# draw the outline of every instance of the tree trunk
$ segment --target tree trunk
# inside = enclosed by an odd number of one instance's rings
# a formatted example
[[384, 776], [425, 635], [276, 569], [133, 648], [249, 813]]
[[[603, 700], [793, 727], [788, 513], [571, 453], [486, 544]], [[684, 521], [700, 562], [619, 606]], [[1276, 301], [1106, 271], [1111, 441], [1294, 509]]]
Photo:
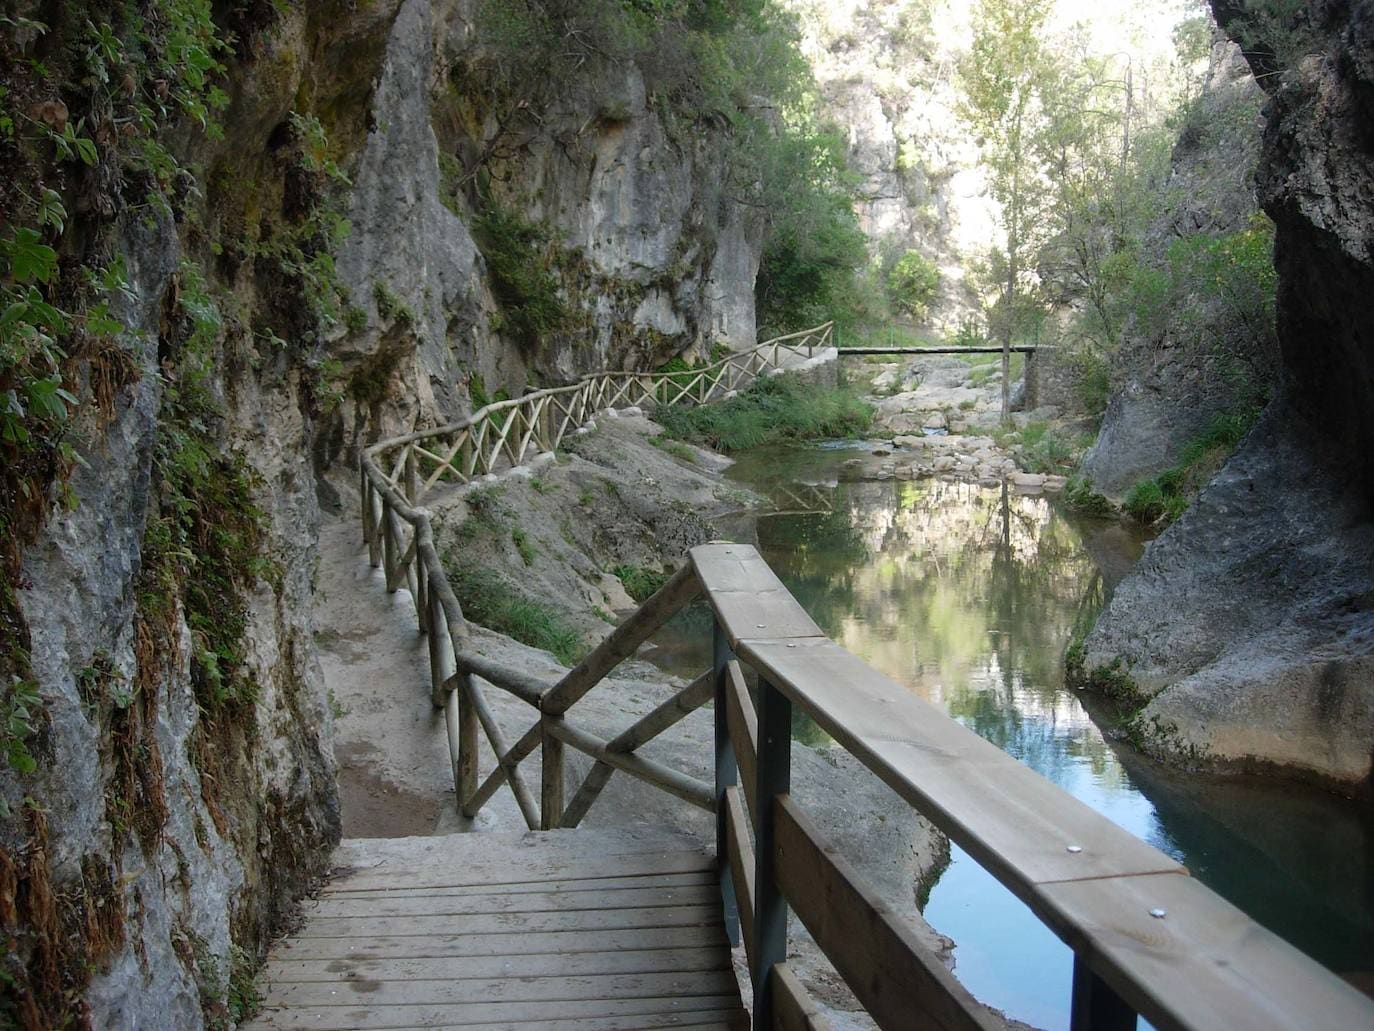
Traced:
[[1004, 428], [1010, 426], [1010, 351], [1015, 318], [1015, 293], [1018, 267], [1018, 222], [1015, 209], [1018, 199], [1014, 190], [1012, 200], [1012, 213], [1008, 244], [1008, 268], [1007, 303], [1003, 318], [1001, 368], [1001, 421]]

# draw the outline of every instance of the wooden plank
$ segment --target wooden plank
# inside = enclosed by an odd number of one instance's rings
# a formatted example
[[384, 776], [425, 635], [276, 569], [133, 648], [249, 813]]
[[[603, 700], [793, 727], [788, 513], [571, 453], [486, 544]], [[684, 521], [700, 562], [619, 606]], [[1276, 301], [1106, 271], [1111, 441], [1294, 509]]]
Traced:
[[472, 936], [489, 935], [505, 936], [547, 932], [704, 926], [721, 921], [718, 905], [696, 905], [642, 909], [584, 910], [553, 912], [483, 914], [458, 917], [427, 915], [396, 917], [314, 917], [299, 933], [298, 938], [354, 938], [456, 935]]
[[772, 866], [785, 897], [855, 995], [880, 1027], [897, 1029], [919, 1025], [942, 1029], [998, 1029], [1005, 1026], [982, 1007], [944, 966], [938, 957], [919, 941], [910, 927], [862, 884], [855, 870], [826, 843], [790, 796], [778, 796], [774, 806], [776, 846]]
[[781, 963], [774, 966], [772, 973], [774, 997], [774, 1016], [773, 1027], [779, 1031], [830, 1031], [831, 1025], [787, 963]]
[[1248, 1031], [1374, 1028], [1374, 1001], [1311, 960], [1193, 879], [1172, 874], [1052, 884], [1043, 887], [1038, 913], [1109, 985], [1159, 1030], [1190, 1028], [1244, 1028]]
[[481, 1003], [450, 1005], [391, 1005], [371, 1007], [366, 1004], [323, 1006], [264, 1013], [253, 1026], [268, 1028], [306, 1028], [339, 1031], [445, 1026], [500, 1022], [549, 1021], [571, 1018], [597, 1018], [635, 1016], [668, 1012], [681, 1014], [728, 1011], [737, 1004], [738, 996], [720, 995], [653, 999], [540, 1002]]
[[397, 897], [389, 895], [384, 897], [331, 896], [303, 903], [301, 911], [305, 916], [358, 917], [382, 916], [486, 914], [522, 912], [544, 912], [626, 908], [645, 909], [658, 907], [713, 904], [719, 898], [713, 884], [698, 884], [693, 886], [590, 890], [575, 892], [524, 892], [505, 894], [429, 893]]
[[685, 605], [700, 593], [701, 585], [689, 562], [641, 606], [634, 616], [611, 632], [593, 651], [540, 700], [541, 710], [549, 714], [560, 715], [565, 712], [659, 629]]
[[756, 813], [755, 791], [756, 787], [758, 739], [757, 718], [738, 660], [731, 660], [727, 665], [725, 694], [726, 698], [726, 719], [731, 741], [739, 771], [739, 775], [751, 813]]
[[[461, 1028], [465, 1031], [529, 1031], [533, 1029], [546, 1029], [550, 1031], [649, 1031], [662, 1028], [674, 1028], [680, 1031], [749, 1031], [748, 1014], [741, 1008], [723, 1010], [646, 1014], [617, 1017], [600, 1016], [588, 1018], [537, 1020], [522, 1019], [516, 1022], [450, 1024], [441, 1022], [424, 1026], [433, 1029], [452, 1029]], [[243, 1024], [243, 1028], [274, 1027], [279, 1025], [268, 1023]]]
[[713, 690], [711, 671], [706, 671], [608, 743], [610, 751], [628, 752], [642, 746], [693, 712], [711, 699]]
[[503, 896], [511, 894], [555, 892], [564, 895], [589, 891], [596, 892], [607, 890], [634, 889], [672, 890], [683, 887], [706, 885], [716, 883], [712, 871], [704, 866], [698, 870], [679, 873], [615, 876], [594, 878], [495, 884], [472, 886], [362, 889], [357, 891], [341, 890], [336, 892], [324, 891], [320, 897], [345, 897], [386, 899], [391, 898], [436, 897], [453, 894], [479, 899], [488, 895]]
[[691, 559], [718, 620], [732, 647], [738, 652], [740, 642], [746, 640], [787, 640], [801, 638], [823, 638], [821, 630], [785, 588], [753, 547], [735, 544], [708, 544], [691, 549]]
[[503, 883], [517, 875], [527, 883], [565, 879], [586, 879], [601, 874], [613, 874], [618, 877], [640, 874], [679, 873], [714, 868], [714, 857], [704, 852], [684, 851], [652, 855], [619, 855], [609, 852], [602, 857], [582, 855], [559, 857], [540, 856], [536, 853], [523, 858], [507, 853], [499, 853], [490, 861], [482, 861], [479, 854], [459, 868], [406, 866], [399, 863], [383, 863], [371, 869], [346, 873], [322, 889], [322, 894], [369, 889], [412, 889], [420, 887], [456, 887]]
[[836, 740], [1025, 901], [1032, 902], [1041, 883], [1073, 879], [1183, 871], [1180, 864], [1124, 830], [832, 642], [822, 639], [792, 642], [745, 642], [740, 656], [768, 677]]
[[538, 746], [541, 736], [541, 725], [537, 721], [520, 739], [503, 754], [497, 757], [497, 768], [492, 770], [472, 797], [463, 802], [462, 811], [464, 816], [473, 817], [501, 785], [510, 781], [508, 771], [515, 768]]
[[738, 990], [733, 970], [704, 971], [535, 977], [474, 979], [385, 980], [356, 978], [346, 982], [284, 982], [271, 985], [265, 1002], [269, 1006], [307, 1007], [345, 1005], [349, 1002], [365, 1002], [369, 1007], [415, 1004], [444, 1006], [477, 1003], [655, 999], [727, 996]]
[[539, 816], [541, 830], [553, 830], [559, 828], [565, 806], [565, 752], [564, 741], [557, 733], [561, 728], [561, 718], [541, 714], [541, 791]]
[[739, 786], [733, 785], [725, 789], [725, 819], [727, 858], [737, 906], [741, 934], [748, 961], [748, 969], [753, 970], [756, 947], [754, 932], [755, 898], [754, 886], [756, 857], [749, 829], [750, 825]]
[[567, 955], [546, 955], [412, 959], [303, 960], [269, 959], [263, 975], [272, 982], [329, 982], [361, 977], [380, 980], [413, 979], [459, 979], [505, 977], [544, 977], [555, 975], [619, 974], [732, 969], [729, 954], [720, 949], [699, 948], [596, 952]]
[[[680, 1014], [648, 1014], [630, 1017], [602, 1017], [587, 1019], [559, 1019], [555, 1021], [522, 1021], [518, 1023], [463, 1025], [464, 1031], [529, 1031], [533, 1029], [555, 1029], [559, 1031], [648, 1031], [661, 1028], [674, 1028], [680, 1031], [749, 1031], [748, 1014], [741, 1009], [724, 1011], [696, 1011]], [[454, 1027], [454, 1025], [441, 1025], [438, 1027]]]
[[605, 741], [558, 718], [545, 716], [551, 734], [582, 752], [709, 812], [714, 811], [714, 793], [710, 785], [637, 754], [610, 752]]
[[711, 925], [493, 935], [416, 935], [365, 939], [347, 938], [292, 938], [280, 944], [275, 951], [276, 958], [283, 960], [354, 960], [362, 958], [453, 958], [475, 956], [511, 956], [541, 954], [565, 955], [614, 951], [697, 948], [729, 949], [722, 927], [718, 924]]
[[[607, 743], [607, 750], [614, 752], [632, 752], [668, 729], [709, 700], [713, 695], [712, 672], [707, 671]], [[564, 828], [576, 827], [589, 810], [612, 775], [615, 767], [597, 760], [568, 805], [561, 822]]]

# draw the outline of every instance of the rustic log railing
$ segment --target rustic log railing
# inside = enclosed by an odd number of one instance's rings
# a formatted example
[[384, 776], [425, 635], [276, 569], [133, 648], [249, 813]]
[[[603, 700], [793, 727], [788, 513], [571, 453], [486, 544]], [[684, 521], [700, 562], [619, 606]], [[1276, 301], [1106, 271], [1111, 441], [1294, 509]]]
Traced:
[[522, 464], [535, 454], [555, 451], [568, 435], [584, 426], [596, 412], [613, 407], [701, 404], [720, 399], [731, 391], [745, 388], [763, 374], [784, 370], [789, 360], [797, 361], [831, 345], [834, 324], [827, 324], [769, 341], [747, 351], [730, 354], [707, 366], [675, 372], [605, 372], [588, 375], [575, 384], [531, 392], [521, 397], [489, 404], [468, 418], [455, 423], [394, 438], [369, 449], [368, 456], [392, 487], [405, 486], [407, 500], [414, 505], [440, 482], [464, 483], [499, 469]]
[[[786, 962], [788, 914], [792, 910], [878, 1025], [884, 1028], [990, 1029], [1001, 1026], [827, 841], [790, 792], [792, 710], [796, 707], [1005, 885], [1074, 951], [1072, 1025], [1073, 1031], [1133, 1029], [1139, 1013], [1159, 1029], [1374, 1028], [1374, 1003], [1191, 878], [1179, 863], [1128, 833], [829, 640], [751, 546], [718, 542], [693, 549], [681, 570], [555, 684], [502, 667], [476, 653], [436, 550], [428, 513], [413, 503], [419, 485], [414, 448], [392, 476], [383, 475], [375, 456], [426, 439], [421, 433], [370, 449], [362, 468], [364, 534], [373, 564], [384, 566], [389, 591], [407, 585], [429, 646], [432, 701], [444, 708], [457, 800], [463, 814], [474, 816], [502, 785], [509, 786], [530, 828], [576, 827], [616, 771], [636, 778], [716, 815], [722, 898], [732, 935], [744, 945], [753, 986], [755, 1027], [824, 1029], [824, 1018]], [[608, 741], [571, 722], [575, 705], [687, 604], [703, 594], [713, 613], [713, 668]], [[709, 701], [714, 705], [715, 775], [711, 785], [638, 753], [641, 747]], [[512, 742], [486, 703], [482, 680], [529, 704], [535, 721]], [[567, 747], [595, 760], [569, 800], [565, 797]], [[478, 736], [485, 735], [495, 758], [493, 771], [478, 784]], [[519, 767], [538, 748], [542, 755], [537, 797]]]

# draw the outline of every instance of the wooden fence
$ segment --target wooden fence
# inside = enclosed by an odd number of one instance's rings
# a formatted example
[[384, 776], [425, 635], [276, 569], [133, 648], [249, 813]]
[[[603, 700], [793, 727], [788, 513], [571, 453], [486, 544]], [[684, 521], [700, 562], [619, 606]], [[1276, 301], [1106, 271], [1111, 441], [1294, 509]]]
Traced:
[[785, 368], [788, 360], [814, 356], [816, 349], [831, 346], [833, 322], [768, 341], [750, 350], [731, 354], [703, 368], [666, 373], [605, 372], [588, 375], [573, 385], [531, 392], [519, 398], [489, 404], [462, 421], [388, 440], [369, 449], [367, 455], [391, 487], [404, 487], [408, 501], [415, 505], [440, 482], [463, 483], [496, 470], [522, 464], [537, 453], [555, 451], [568, 434], [585, 425], [597, 411], [613, 407], [703, 404], [750, 385], [762, 374]]
[[[822, 1028], [827, 1024], [787, 963], [787, 913], [792, 909], [880, 1028], [988, 1029], [1001, 1027], [828, 842], [790, 791], [791, 713], [796, 707], [1004, 884], [1073, 950], [1073, 1031], [1132, 1029], [1139, 1013], [1159, 1029], [1374, 1028], [1374, 1003], [1192, 879], [1178, 863], [1122, 829], [827, 639], [752, 547], [718, 542], [693, 549], [687, 564], [556, 684], [499, 666], [470, 648], [466, 624], [435, 550], [428, 513], [413, 503], [419, 483], [412, 456], [385, 476], [372, 455], [404, 447], [414, 457], [421, 434], [370, 450], [362, 468], [364, 534], [373, 564], [384, 566], [388, 591], [407, 584], [429, 647], [432, 702], [444, 708], [456, 793], [462, 813], [473, 817], [502, 785], [509, 786], [530, 828], [576, 827], [615, 773], [627, 774], [716, 815], [722, 898], [733, 934], [744, 943], [753, 985], [755, 1027]], [[704, 595], [713, 613], [713, 667], [609, 741], [572, 722], [576, 704], [688, 603]], [[715, 777], [709, 784], [637, 753], [638, 749], [708, 701], [715, 707]], [[483, 680], [530, 705], [532, 723], [513, 739], [498, 724], [484, 694]], [[567, 798], [565, 749], [581, 751], [595, 763]], [[538, 748], [543, 762], [537, 797], [519, 767]], [[490, 774], [478, 779], [481, 735], [494, 755]]]

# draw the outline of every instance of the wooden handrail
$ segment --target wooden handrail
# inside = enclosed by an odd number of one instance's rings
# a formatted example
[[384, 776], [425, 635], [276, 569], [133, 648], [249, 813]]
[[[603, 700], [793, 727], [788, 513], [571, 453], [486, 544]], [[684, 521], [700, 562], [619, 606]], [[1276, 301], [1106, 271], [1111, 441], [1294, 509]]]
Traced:
[[[398, 489], [403, 471], [409, 484], [403, 500], [409, 509], [440, 480], [451, 477], [463, 482], [492, 471], [502, 461], [519, 466], [535, 446], [541, 452], [555, 450], [569, 431], [581, 428], [599, 410], [618, 404], [647, 404], [706, 403], [721, 389], [735, 389], [770, 368], [779, 368], [780, 348], [795, 351], [789, 341], [805, 340], [809, 354], [815, 341], [828, 346], [833, 324], [826, 324], [762, 343], [746, 351], [732, 353], [708, 365], [679, 372], [602, 372], [585, 375], [577, 383], [534, 391], [517, 398], [489, 403], [468, 417], [433, 429], [418, 430], [374, 444], [363, 451], [364, 474]], [[430, 466], [421, 476], [419, 462]]]
[[[767, 941], [762, 908], [773, 894], [787, 899], [881, 1027], [910, 1027], [919, 1016], [934, 1027], [988, 1027], [961, 987], [948, 985], [938, 963], [902, 933], [786, 793], [785, 740], [790, 723], [770, 714], [797, 707], [1020, 898], [1075, 952], [1073, 1028], [1135, 1027], [1137, 1012], [1159, 1028], [1374, 1028], [1374, 1002], [1189, 877], [1181, 865], [1107, 819], [823, 636], [751, 546], [713, 543], [692, 550], [691, 559], [716, 619], [726, 716], [727, 750], [738, 756], [741, 775], [753, 767], [754, 795], [749, 799], [759, 854], [751, 891], [754, 899], [755, 1012], [776, 1013], [774, 968], [764, 950], [786, 948]], [[759, 675], [757, 730], [751, 727], [734, 668], [736, 659]], [[737, 814], [717, 845], [721, 856], [736, 854]]]

